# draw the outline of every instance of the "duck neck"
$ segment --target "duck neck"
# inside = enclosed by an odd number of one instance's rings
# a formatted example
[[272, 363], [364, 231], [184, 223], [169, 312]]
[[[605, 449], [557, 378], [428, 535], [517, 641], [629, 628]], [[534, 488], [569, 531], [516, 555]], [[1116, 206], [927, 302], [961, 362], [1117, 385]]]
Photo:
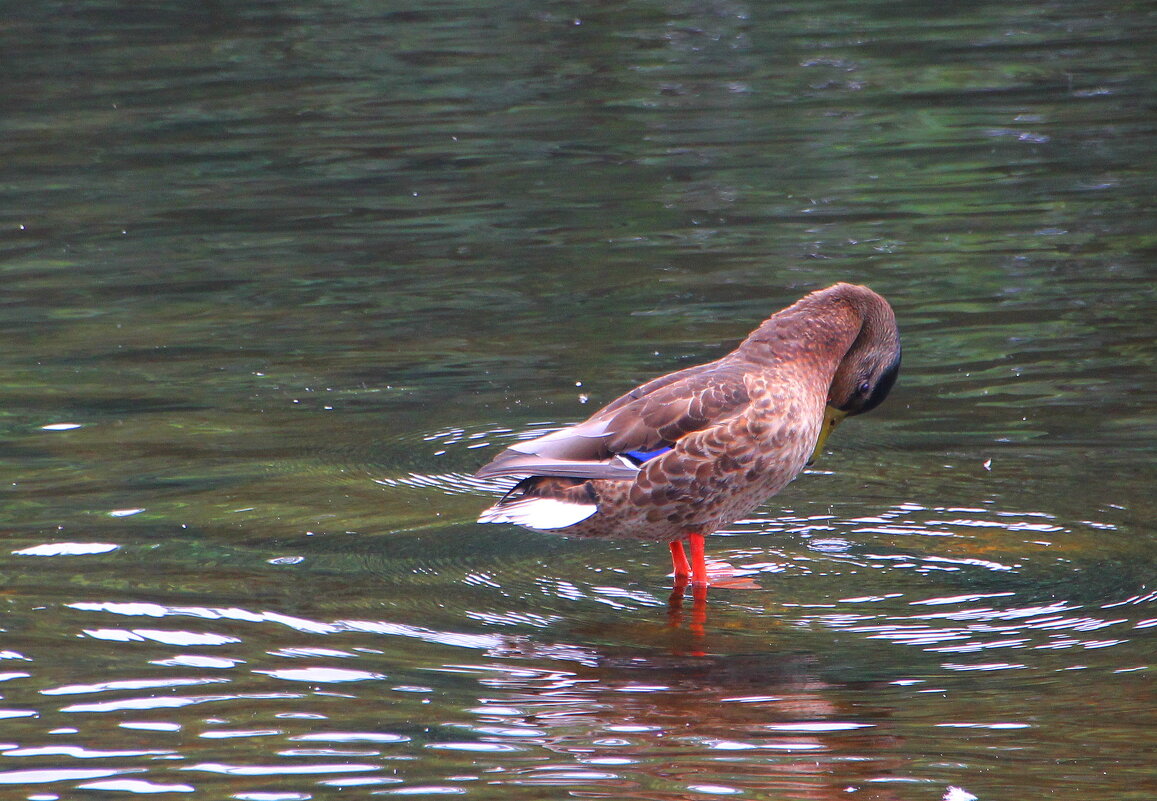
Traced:
[[864, 331], [866, 318], [852, 291], [862, 288], [844, 284], [839, 284], [807, 296], [769, 318], [741, 343], [737, 351], [747, 359], [768, 367], [788, 365], [816, 372], [829, 383], [842, 361]]

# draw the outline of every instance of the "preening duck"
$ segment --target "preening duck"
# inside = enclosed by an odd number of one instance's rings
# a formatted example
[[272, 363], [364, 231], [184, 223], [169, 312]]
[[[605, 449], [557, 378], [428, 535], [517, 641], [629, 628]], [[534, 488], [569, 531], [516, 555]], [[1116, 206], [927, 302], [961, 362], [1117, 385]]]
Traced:
[[[808, 295], [764, 321], [734, 351], [717, 360], [659, 377], [631, 390], [576, 425], [509, 447], [476, 473], [479, 478], [508, 476], [523, 477], [506, 496], [481, 514], [479, 523], [504, 523], [576, 537], [641, 539], [669, 543], [677, 582], [705, 588], [704, 536], [744, 516], [785, 487], [821, 451], [828, 436], [844, 418], [872, 410], [886, 398], [899, 373], [901, 347], [894, 312], [885, 299], [864, 286], [839, 283]], [[683, 540], [690, 542], [691, 562], [683, 551]]]

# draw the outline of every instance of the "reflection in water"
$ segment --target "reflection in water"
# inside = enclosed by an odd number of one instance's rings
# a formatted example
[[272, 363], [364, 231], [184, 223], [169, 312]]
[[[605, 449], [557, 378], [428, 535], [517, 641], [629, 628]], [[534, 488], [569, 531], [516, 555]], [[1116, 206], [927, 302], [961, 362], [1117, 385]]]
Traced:
[[463, 666], [455, 669], [475, 672], [482, 684], [502, 694], [502, 703], [472, 709], [478, 716], [472, 735], [513, 746], [537, 746], [574, 761], [516, 769], [498, 782], [520, 785], [564, 784], [574, 791], [637, 793], [646, 786], [658, 798], [679, 798], [685, 791], [713, 787], [717, 793], [774, 792], [795, 798], [834, 798], [863, 787], [881, 768], [851, 757], [866, 747], [880, 746], [876, 722], [849, 721], [846, 710], [833, 708], [827, 696], [833, 688], [815, 676], [814, 658], [800, 655], [731, 655], [727, 657], [600, 656], [595, 663], [572, 673], [497, 670], [489, 666]]

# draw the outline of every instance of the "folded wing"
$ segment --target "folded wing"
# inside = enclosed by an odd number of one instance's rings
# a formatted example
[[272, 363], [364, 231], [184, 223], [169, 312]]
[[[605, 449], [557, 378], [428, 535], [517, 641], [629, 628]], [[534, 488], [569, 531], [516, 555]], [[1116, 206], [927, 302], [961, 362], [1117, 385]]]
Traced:
[[602, 408], [586, 421], [535, 439], [513, 445], [476, 473], [481, 478], [504, 476], [555, 476], [584, 479], [631, 479], [639, 472], [640, 454], [646, 455], [672, 447], [686, 434], [706, 428], [741, 411], [750, 400], [744, 378], [744, 365], [726, 356], [721, 360], [663, 376], [637, 388]]

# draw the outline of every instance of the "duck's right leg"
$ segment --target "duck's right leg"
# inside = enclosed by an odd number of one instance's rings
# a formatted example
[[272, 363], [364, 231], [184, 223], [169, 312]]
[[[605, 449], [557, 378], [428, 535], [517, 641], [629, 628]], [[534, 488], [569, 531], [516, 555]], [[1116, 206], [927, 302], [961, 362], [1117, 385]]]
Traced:
[[682, 541], [676, 540], [669, 544], [674, 570], [674, 577], [677, 584], [685, 585], [691, 576], [692, 572], [691, 566], [687, 559], [683, 546]]

